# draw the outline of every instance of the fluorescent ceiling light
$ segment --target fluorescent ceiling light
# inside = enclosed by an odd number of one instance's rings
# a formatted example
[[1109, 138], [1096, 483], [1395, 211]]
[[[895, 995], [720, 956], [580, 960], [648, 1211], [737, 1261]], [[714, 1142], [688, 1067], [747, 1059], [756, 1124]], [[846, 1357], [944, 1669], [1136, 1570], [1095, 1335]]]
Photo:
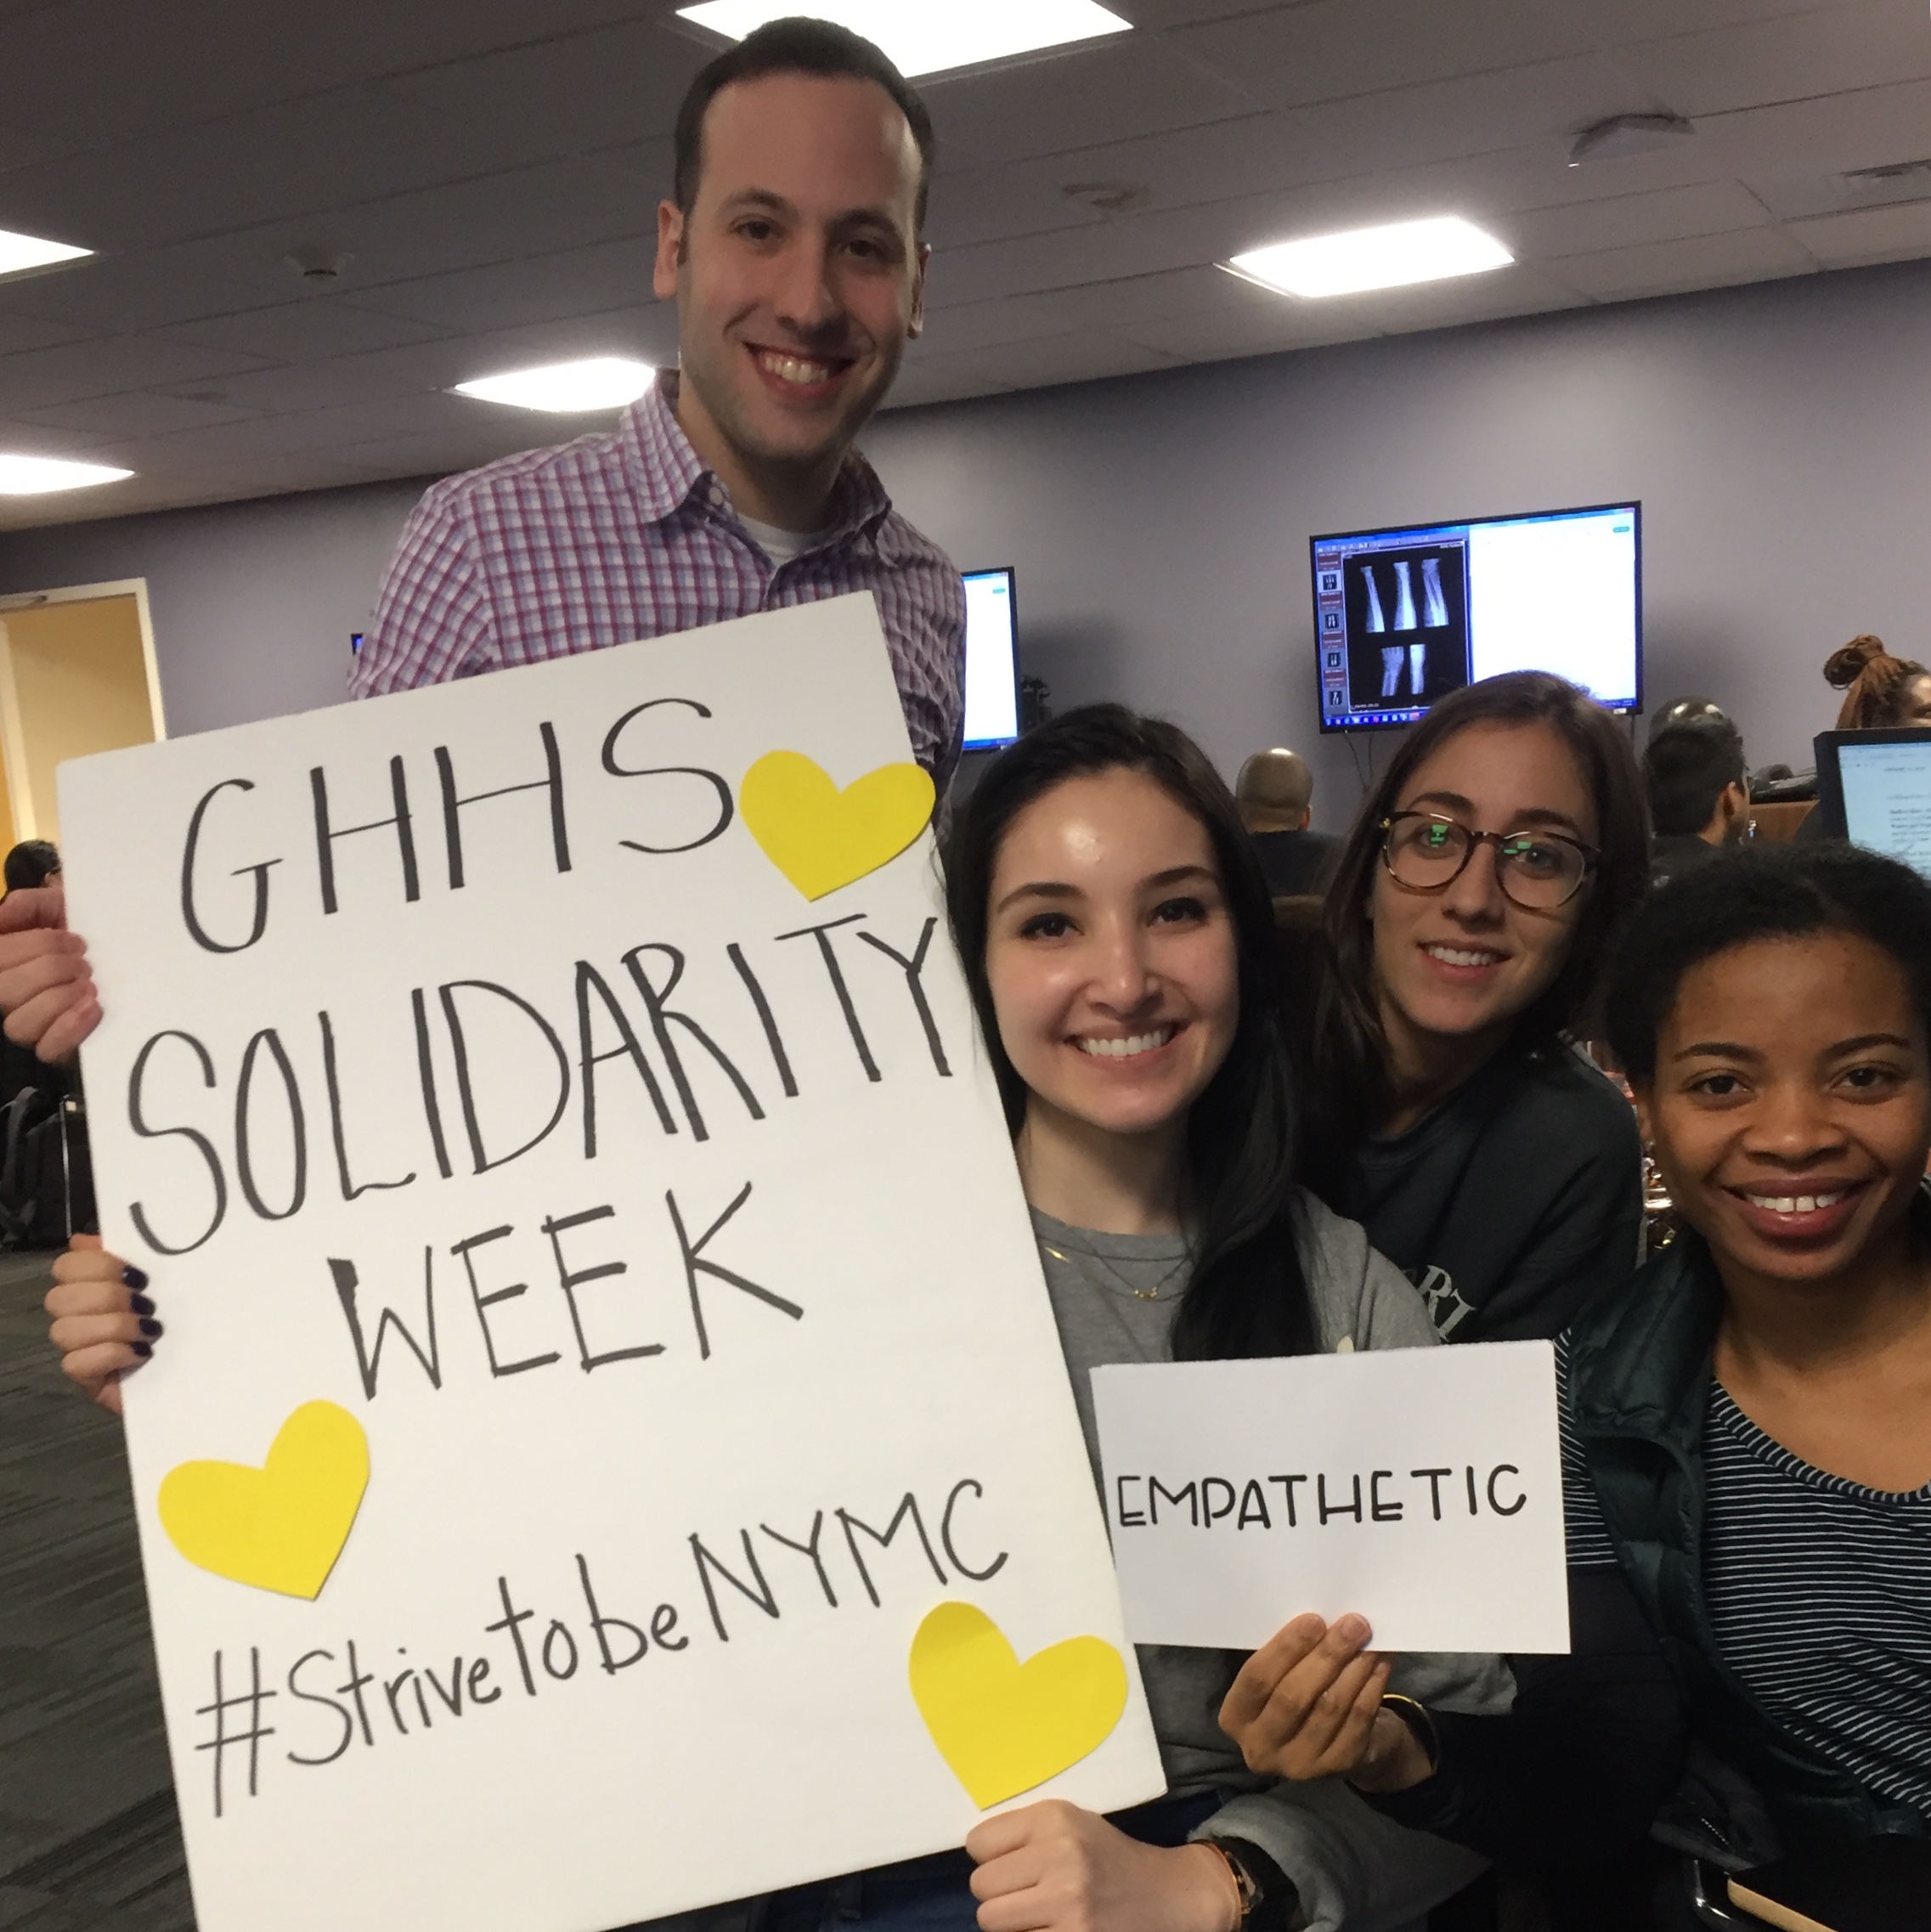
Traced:
[[0, 275], [5, 275], [90, 255], [90, 250], [0, 229]]
[[571, 413], [616, 409], [634, 401], [649, 387], [655, 373], [651, 365], [624, 359], [600, 358], [528, 369], [457, 384], [456, 393], [494, 403], [544, 411]]
[[[1092, 0], [816, 0], [810, 12], [872, 41], [908, 76], [920, 76], [1132, 31], [1132, 24]], [[706, 0], [706, 3], [679, 8], [680, 17], [730, 40], [740, 40], [769, 20], [794, 15], [799, 8], [792, 0]]]
[[1273, 289], [1301, 297], [1328, 297], [1409, 285], [1489, 270], [1513, 263], [1513, 255], [1493, 237], [1460, 217], [1442, 217], [1364, 229], [1278, 244], [1237, 256], [1228, 265], [1237, 274]]
[[0, 453], [0, 495], [29, 495], [87, 487], [127, 478], [134, 472], [122, 468], [27, 455]]

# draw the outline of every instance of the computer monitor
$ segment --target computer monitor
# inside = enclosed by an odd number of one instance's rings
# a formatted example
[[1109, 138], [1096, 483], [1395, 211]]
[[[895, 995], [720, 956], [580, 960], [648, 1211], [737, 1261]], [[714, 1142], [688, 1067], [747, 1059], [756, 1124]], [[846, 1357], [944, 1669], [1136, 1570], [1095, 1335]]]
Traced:
[[1931, 878], [1931, 727], [1906, 727], [1864, 731], [1827, 732], [1815, 738], [1820, 816], [1825, 832], [1894, 858]]
[[1612, 711], [1636, 712], [1641, 703], [1640, 506], [1630, 503], [1313, 537], [1310, 539], [1320, 728], [1324, 732], [1398, 727], [1417, 722], [1435, 702], [1471, 682], [1511, 669], [1541, 669], [1568, 677]]
[[966, 749], [985, 749], [1009, 744], [1019, 737], [1019, 681], [1013, 571], [1008, 567], [963, 573], [967, 613], [963, 743]]

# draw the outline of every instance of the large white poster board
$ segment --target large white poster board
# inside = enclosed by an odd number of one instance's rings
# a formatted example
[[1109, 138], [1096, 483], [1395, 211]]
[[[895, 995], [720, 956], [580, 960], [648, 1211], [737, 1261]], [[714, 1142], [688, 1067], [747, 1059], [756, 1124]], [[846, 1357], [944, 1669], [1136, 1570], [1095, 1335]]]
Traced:
[[1092, 1371], [1108, 1516], [1130, 1635], [1139, 1642], [1253, 1650], [1296, 1614], [1358, 1613], [1369, 1621], [1376, 1649], [1564, 1653], [1570, 1647], [1553, 1345], [1527, 1342], [1245, 1361], [1107, 1366]]
[[90, 941], [107, 1017], [84, 1053], [105, 1240], [150, 1272], [167, 1337], [127, 1391], [130, 1458], [174, 1766], [201, 1932], [583, 1932], [957, 1844], [986, 1806], [1046, 1794], [1110, 1809], [1162, 1788], [1072, 1403], [998, 1104], [945, 926], [928, 816], [870, 598], [850, 598], [399, 697], [80, 760], [60, 773], [71, 922]]

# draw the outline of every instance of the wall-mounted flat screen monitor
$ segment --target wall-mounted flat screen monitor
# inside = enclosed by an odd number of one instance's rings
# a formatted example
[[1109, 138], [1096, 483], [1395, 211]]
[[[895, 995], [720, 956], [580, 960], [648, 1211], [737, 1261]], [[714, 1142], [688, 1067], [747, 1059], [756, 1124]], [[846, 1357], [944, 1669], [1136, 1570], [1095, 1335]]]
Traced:
[[1019, 737], [1019, 673], [1013, 573], [1008, 567], [964, 573], [967, 618], [963, 743], [966, 749], [986, 749], [1009, 744]]
[[1903, 727], [1855, 732], [1827, 732], [1815, 738], [1820, 816], [1825, 832], [1894, 858], [1931, 878], [1931, 727]]
[[1418, 721], [1435, 702], [1470, 683], [1511, 669], [1541, 669], [1569, 678], [1614, 712], [1635, 712], [1641, 703], [1640, 509], [1632, 503], [1313, 537], [1311, 544], [1320, 728], [1324, 732], [1403, 726]]

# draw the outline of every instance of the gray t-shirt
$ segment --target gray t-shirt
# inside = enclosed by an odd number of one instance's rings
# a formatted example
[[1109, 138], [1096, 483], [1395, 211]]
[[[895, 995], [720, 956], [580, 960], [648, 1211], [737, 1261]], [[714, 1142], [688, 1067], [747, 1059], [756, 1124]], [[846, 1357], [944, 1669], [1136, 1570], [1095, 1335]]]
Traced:
[[[1368, 1922], [1389, 1929], [1414, 1920], [1482, 1867], [1475, 1856], [1382, 1818], [1338, 1780], [1296, 1786], [1251, 1773], [1217, 1720], [1220, 1706], [1245, 1657], [1240, 1652], [1141, 1645], [1137, 1655], [1171, 1794], [1211, 1790], [1236, 1794], [1204, 1831], [1259, 1844], [1299, 1886], [1307, 1924], [1316, 1929]], [[1031, 1218], [1097, 1483], [1100, 1478], [1090, 1371], [1103, 1364], [1169, 1361], [1173, 1322], [1188, 1284], [1191, 1257], [1183, 1235], [1123, 1236], [1072, 1227], [1034, 1209]], [[1299, 1198], [1301, 1257], [1318, 1347], [1324, 1352], [1437, 1345], [1440, 1339], [1419, 1294], [1392, 1263], [1369, 1247], [1364, 1232], [1302, 1190]], [[1506, 1709], [1514, 1690], [1507, 1669], [1491, 1658], [1415, 1653], [1397, 1661], [1395, 1686], [1445, 1708], [1481, 1711]]]

